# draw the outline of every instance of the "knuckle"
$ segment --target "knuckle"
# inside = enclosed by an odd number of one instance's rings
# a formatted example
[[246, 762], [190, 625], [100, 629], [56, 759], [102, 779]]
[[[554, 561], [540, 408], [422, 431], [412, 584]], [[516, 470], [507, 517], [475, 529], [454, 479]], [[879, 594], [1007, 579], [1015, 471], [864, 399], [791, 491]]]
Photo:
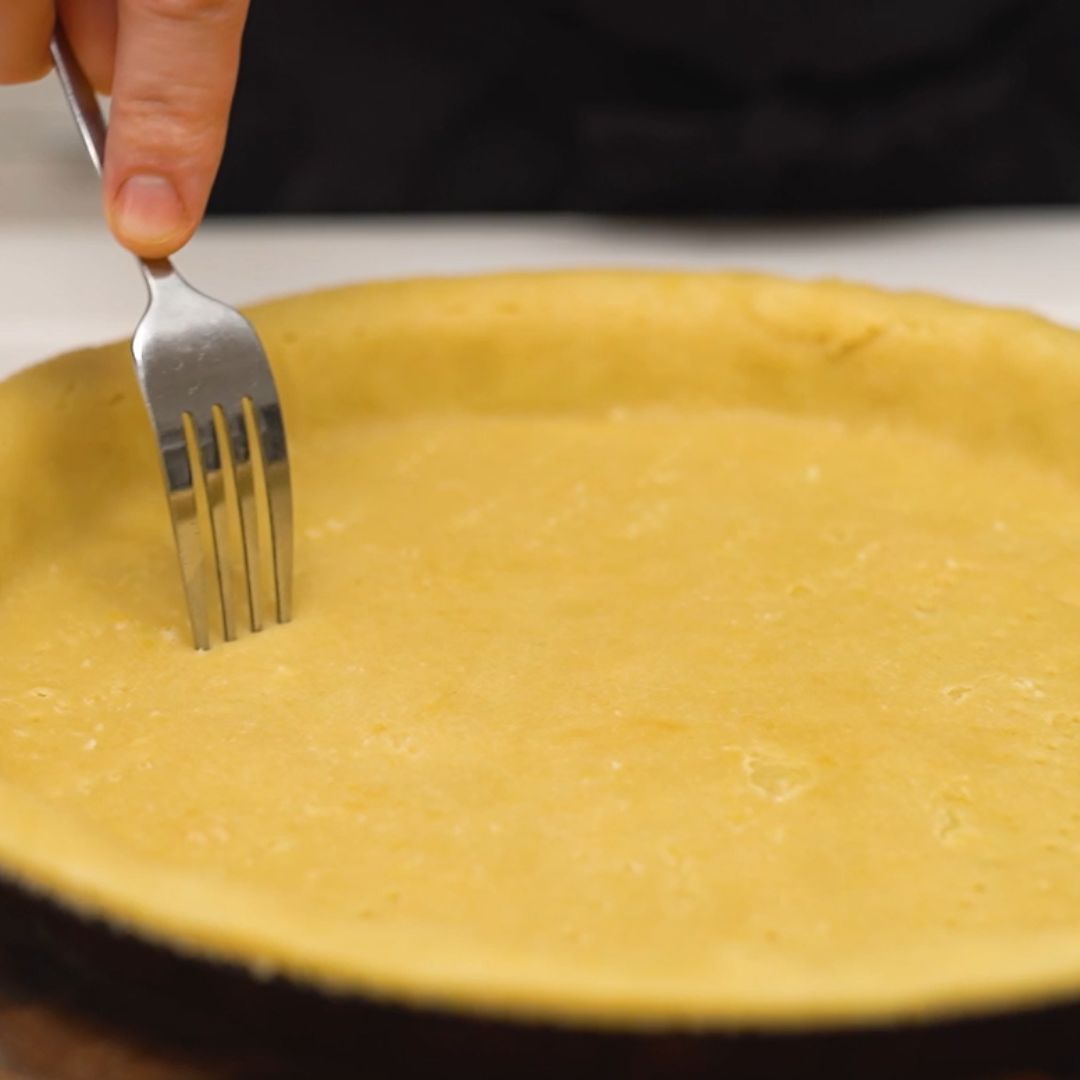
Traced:
[[227, 19], [238, 14], [242, 6], [239, 0], [138, 0], [138, 5], [146, 14], [163, 20], [180, 22], [221, 19]]
[[174, 155], [197, 156], [205, 152], [206, 146], [218, 139], [220, 126], [217, 120], [218, 111], [203, 93], [174, 88], [162, 93], [146, 92], [114, 101], [111, 120], [113, 128], [124, 133], [126, 140], [137, 144], [145, 151], [162, 151]]

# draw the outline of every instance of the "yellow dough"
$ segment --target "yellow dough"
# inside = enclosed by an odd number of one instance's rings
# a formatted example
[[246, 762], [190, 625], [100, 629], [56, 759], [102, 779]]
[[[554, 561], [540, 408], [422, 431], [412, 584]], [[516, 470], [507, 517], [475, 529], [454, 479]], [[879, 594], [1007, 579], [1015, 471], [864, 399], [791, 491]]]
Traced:
[[63, 358], [0, 385], [0, 869], [34, 887], [178, 949], [391, 999], [614, 1025], [855, 1022], [968, 1009], [1080, 991], [1080, 337], [1030, 316], [835, 284], [805, 284], [751, 276], [584, 273], [374, 285], [270, 304], [253, 313], [277, 367], [292, 439], [298, 511], [296, 621], [200, 655], [190, 648], [156, 462], [123, 345]]

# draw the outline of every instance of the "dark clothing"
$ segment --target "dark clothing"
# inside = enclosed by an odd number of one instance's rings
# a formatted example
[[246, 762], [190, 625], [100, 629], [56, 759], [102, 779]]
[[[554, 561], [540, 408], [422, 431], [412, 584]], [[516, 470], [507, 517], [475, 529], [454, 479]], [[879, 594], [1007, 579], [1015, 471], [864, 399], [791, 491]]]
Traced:
[[1080, 1], [1068, 0], [307, 0], [254, 0], [229, 146], [211, 206], [216, 212], [409, 211], [569, 211], [755, 214], [886, 210], [943, 206], [1080, 202]]

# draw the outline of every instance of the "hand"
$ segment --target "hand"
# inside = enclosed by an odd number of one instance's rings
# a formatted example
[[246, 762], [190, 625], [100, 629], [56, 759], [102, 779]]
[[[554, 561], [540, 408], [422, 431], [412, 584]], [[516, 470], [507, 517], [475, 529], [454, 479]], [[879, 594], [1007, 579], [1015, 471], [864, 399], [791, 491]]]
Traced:
[[250, 0], [0, 0], [0, 83], [30, 82], [50, 70], [49, 44], [55, 18], [59, 17], [79, 58], [99, 92], [113, 95], [103, 185], [106, 215], [119, 242], [145, 258], [169, 255], [187, 242], [201, 220], [222, 153], [239, 60], [240, 40]]

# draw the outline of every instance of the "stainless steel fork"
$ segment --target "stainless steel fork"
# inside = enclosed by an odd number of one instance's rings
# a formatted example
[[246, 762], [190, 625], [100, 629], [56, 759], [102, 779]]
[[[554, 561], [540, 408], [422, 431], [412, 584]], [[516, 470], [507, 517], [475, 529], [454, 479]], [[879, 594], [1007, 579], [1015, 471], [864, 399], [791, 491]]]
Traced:
[[[291, 617], [292, 539], [292, 497], [285, 432], [279, 401], [269, 363], [253, 327], [239, 312], [193, 289], [166, 260], [139, 260], [149, 291], [149, 304], [131, 342], [138, 379], [157, 438], [194, 643], [198, 649], [210, 648], [211, 592], [216, 591], [224, 640], [235, 639], [238, 629], [237, 579], [243, 576], [251, 630], [262, 629], [264, 595], [272, 590], [277, 621], [286, 622]], [[52, 42], [52, 55], [64, 92], [94, 166], [102, 173], [107, 126], [91, 85], [58, 26]], [[265, 582], [259, 554], [268, 546], [272, 555]]]

